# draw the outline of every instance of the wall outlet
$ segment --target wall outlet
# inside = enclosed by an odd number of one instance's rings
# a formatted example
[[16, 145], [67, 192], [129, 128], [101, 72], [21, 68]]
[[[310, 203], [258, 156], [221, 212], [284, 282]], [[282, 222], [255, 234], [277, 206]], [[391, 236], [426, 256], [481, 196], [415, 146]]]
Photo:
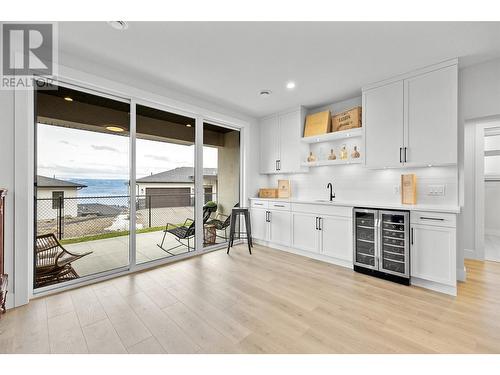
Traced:
[[430, 196], [445, 196], [445, 185], [428, 185], [427, 191], [427, 195]]
[[399, 195], [400, 193], [400, 186], [398, 185], [394, 185], [393, 188], [393, 192], [395, 195]]

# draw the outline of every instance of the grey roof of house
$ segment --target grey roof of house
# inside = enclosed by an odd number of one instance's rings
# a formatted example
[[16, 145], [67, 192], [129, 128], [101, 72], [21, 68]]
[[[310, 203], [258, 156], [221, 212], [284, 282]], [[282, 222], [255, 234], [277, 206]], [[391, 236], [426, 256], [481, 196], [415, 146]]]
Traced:
[[71, 187], [76, 188], [83, 188], [88, 186], [81, 184], [68, 181], [48, 177], [39, 175], [37, 175], [37, 187], [52, 188], [62, 188], [66, 187], [71, 188]]
[[[180, 167], [174, 169], [155, 174], [141, 178], [136, 180], [137, 183], [170, 183], [193, 182], [194, 178], [194, 167]], [[204, 168], [203, 172], [205, 177], [217, 177], [217, 168]]]

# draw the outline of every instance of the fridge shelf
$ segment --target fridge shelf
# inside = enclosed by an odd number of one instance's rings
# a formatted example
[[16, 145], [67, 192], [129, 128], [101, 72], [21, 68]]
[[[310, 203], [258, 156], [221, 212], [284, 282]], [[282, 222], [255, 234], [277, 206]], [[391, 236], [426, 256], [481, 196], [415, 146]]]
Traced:
[[374, 241], [372, 240], [368, 240], [357, 238], [357, 241], [361, 241], [362, 242], [374, 244]]

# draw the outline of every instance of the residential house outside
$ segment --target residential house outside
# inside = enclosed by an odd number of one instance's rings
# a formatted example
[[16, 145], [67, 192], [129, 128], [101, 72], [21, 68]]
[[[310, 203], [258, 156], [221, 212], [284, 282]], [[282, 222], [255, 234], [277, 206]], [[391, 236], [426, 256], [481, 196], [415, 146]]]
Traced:
[[38, 175], [37, 180], [36, 194], [37, 198], [37, 216], [38, 220], [49, 220], [56, 219], [59, 214], [59, 210], [62, 210], [63, 216], [70, 217], [74, 217], [78, 216], [78, 200], [70, 198], [77, 198], [77, 191], [87, 186], [85, 185], [64, 180]]

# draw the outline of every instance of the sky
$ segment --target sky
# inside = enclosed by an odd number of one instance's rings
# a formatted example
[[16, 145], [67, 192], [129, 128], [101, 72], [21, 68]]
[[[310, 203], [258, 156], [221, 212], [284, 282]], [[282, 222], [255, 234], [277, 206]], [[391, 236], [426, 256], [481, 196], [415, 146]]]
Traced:
[[[37, 129], [37, 174], [49, 177], [64, 178], [109, 179], [129, 179], [129, 141], [128, 137], [41, 124], [39, 123]], [[138, 139], [136, 146], [137, 163], [136, 168], [138, 178], [172, 169], [177, 167], [194, 166], [194, 146], [181, 145]], [[213, 147], [204, 147], [203, 162], [205, 168], [217, 168], [217, 149]]]

